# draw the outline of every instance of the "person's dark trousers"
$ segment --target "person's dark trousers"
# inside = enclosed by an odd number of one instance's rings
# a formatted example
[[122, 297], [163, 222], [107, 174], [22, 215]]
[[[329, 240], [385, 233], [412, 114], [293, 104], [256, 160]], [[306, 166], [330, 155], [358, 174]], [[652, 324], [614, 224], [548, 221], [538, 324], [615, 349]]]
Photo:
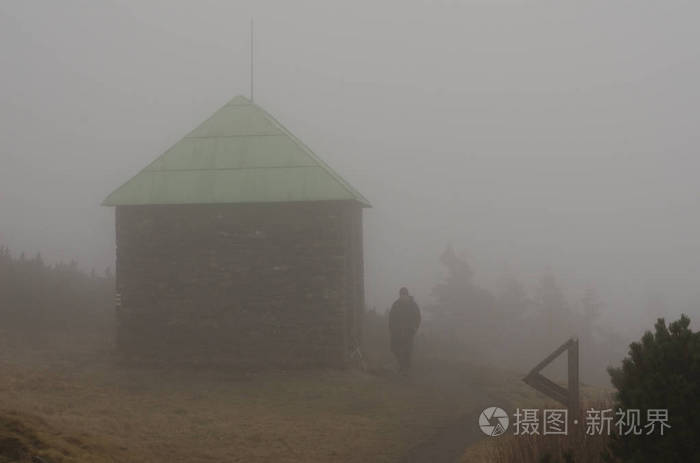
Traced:
[[394, 335], [391, 339], [391, 349], [397, 359], [399, 366], [399, 370], [402, 372], [406, 372], [410, 369], [413, 345], [413, 336], [398, 336]]

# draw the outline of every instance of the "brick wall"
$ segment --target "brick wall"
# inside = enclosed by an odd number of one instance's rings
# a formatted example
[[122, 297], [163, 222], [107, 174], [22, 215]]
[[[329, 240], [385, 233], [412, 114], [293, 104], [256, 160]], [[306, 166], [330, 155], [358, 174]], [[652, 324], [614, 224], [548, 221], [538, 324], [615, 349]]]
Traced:
[[203, 363], [231, 363], [241, 365], [344, 365], [349, 344], [359, 338], [359, 323], [363, 307], [362, 234], [361, 208], [350, 202], [223, 205], [122, 206], [116, 209], [117, 260], [117, 290], [121, 297], [121, 306], [117, 310], [118, 327], [117, 338], [119, 348], [131, 358]]

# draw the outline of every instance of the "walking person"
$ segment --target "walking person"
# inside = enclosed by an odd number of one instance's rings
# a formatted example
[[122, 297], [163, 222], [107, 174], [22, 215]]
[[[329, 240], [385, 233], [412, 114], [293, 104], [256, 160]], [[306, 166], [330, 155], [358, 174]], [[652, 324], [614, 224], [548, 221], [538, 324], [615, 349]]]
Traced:
[[391, 338], [391, 350], [397, 359], [399, 367], [399, 372], [405, 375], [410, 370], [414, 336], [421, 322], [421, 317], [420, 310], [413, 298], [409, 293], [407, 288], [402, 287], [399, 292], [399, 297], [393, 304], [389, 313], [389, 327]]

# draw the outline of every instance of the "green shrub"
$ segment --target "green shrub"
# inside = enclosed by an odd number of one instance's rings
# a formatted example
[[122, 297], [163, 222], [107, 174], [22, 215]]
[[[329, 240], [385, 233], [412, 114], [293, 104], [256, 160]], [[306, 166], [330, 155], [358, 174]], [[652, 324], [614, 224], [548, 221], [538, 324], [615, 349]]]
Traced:
[[663, 319], [659, 319], [655, 326], [655, 333], [646, 332], [640, 342], [631, 343], [628, 357], [624, 359], [620, 368], [608, 369], [613, 384], [617, 389], [615, 409], [629, 410], [638, 408], [641, 412], [643, 425], [647, 409], [667, 409], [669, 428], [661, 435], [658, 424], [652, 434], [647, 435], [646, 429], [639, 435], [614, 435], [610, 445], [609, 461], [638, 462], [666, 462], [697, 461], [700, 457], [700, 332], [694, 332], [689, 328], [690, 320], [684, 314], [679, 320], [672, 323], [667, 327]]

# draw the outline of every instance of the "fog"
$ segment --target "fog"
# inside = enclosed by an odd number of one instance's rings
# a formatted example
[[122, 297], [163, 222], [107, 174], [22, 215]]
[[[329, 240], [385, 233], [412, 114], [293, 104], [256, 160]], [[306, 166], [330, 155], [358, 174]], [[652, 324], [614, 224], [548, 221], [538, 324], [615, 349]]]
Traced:
[[249, 95], [249, 20], [255, 17], [255, 102], [275, 116], [374, 204], [364, 215], [366, 303], [382, 312], [392, 303], [400, 286], [408, 286], [421, 305], [432, 304], [431, 289], [442, 279], [439, 257], [449, 243], [467, 258], [480, 284], [493, 288], [504, 273], [517, 276], [530, 293], [543, 273], [552, 272], [572, 300], [579, 300], [586, 288], [595, 287], [604, 303], [603, 319], [613, 326], [649, 327], [655, 316], [700, 315], [700, 245], [699, 126], [700, 33], [697, 27], [700, 5], [682, 1], [595, 1], [572, 3], [509, 1], [308, 2], [124, 1], [5, 1], [0, 6], [0, 242], [15, 252], [40, 253], [49, 262], [76, 259], [82, 268], [101, 270], [114, 265], [114, 210], [99, 206], [104, 197], [237, 94]]

